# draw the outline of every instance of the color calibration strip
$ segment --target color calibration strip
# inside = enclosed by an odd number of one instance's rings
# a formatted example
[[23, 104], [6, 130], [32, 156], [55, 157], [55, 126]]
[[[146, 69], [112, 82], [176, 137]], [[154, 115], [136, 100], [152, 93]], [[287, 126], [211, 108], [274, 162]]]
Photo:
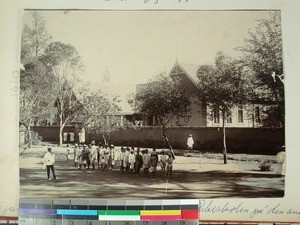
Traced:
[[144, 221], [161, 220], [165, 221], [174, 220], [198, 220], [198, 209], [192, 210], [97, 210], [77, 210], [59, 209], [55, 210], [27, 209], [19, 208], [19, 214], [29, 214], [33, 215], [35, 214], [50, 215], [73, 216], [80, 216], [85, 218], [96, 219], [104, 221], [121, 221], [125, 220], [136, 221]]
[[139, 224], [144, 225], [169, 225], [194, 225], [198, 224], [199, 218], [199, 200], [146, 200], [142, 201], [132, 200], [121, 201], [115, 200], [51, 200], [29, 199], [20, 199], [19, 214], [19, 224], [39, 224], [54, 225], [65, 224], [72, 225], [81, 224], [94, 225], [99, 224], [108, 225], [112, 224], [121, 225], [135, 225]]
[[11, 225], [15, 224], [18, 224], [18, 217], [6, 216], [0, 216], [0, 225], [5, 224], [13, 224]]

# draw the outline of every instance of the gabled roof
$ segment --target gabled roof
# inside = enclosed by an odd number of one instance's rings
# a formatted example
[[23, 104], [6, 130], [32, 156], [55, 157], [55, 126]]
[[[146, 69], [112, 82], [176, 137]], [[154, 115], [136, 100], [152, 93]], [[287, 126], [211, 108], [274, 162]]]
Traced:
[[198, 77], [197, 79], [197, 74], [199, 67], [199, 65], [183, 63], [179, 63], [177, 60], [175, 64], [173, 67], [170, 72], [170, 76], [179, 75], [184, 75], [189, 78], [190, 81], [194, 84], [197, 89], [198, 87], [197, 83]]

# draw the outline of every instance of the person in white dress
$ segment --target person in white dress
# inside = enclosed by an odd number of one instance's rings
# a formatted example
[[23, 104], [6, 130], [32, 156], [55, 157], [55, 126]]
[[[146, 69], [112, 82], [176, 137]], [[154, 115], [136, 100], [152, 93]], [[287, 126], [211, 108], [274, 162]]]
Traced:
[[286, 161], [286, 159], [285, 146], [282, 146], [276, 156], [277, 158], [278, 167], [276, 172], [279, 174], [284, 175], [285, 175]]
[[190, 134], [187, 140], [187, 146], [189, 150], [192, 150], [193, 149], [194, 141], [192, 135], [193, 134]]
[[130, 166], [129, 170], [130, 168], [130, 173], [133, 173], [134, 172], [135, 158], [136, 158], [133, 150], [131, 150], [129, 156], [128, 155], [129, 159], [129, 168]]

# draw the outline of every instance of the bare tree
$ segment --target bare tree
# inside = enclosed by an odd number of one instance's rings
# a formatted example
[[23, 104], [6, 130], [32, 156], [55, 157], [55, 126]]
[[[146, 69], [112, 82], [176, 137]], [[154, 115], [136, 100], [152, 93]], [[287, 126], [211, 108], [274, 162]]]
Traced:
[[36, 124], [42, 121], [47, 121], [53, 117], [53, 101], [51, 93], [53, 77], [49, 72], [46, 65], [39, 59], [52, 38], [51, 37], [46, 30], [46, 25], [45, 21], [36, 11], [31, 14], [32, 19], [31, 23], [24, 24], [22, 33], [21, 48], [21, 62], [23, 66], [20, 73], [20, 113], [19, 120], [21, 124], [25, 125], [28, 131], [28, 146], [31, 147], [31, 125]]
[[120, 109], [117, 104], [119, 101], [117, 96], [109, 97], [102, 93], [100, 90], [87, 94], [86, 94], [83, 101], [84, 103], [84, 109], [80, 116], [80, 120], [84, 121], [84, 125], [89, 132], [99, 134], [102, 136], [103, 141], [105, 145], [108, 145], [112, 134], [118, 130], [125, 129], [132, 125], [122, 114]]
[[54, 76], [54, 85], [53, 96], [55, 96], [55, 107], [57, 111], [57, 115], [59, 123], [59, 145], [62, 145], [63, 141], [62, 134], [64, 128], [67, 123], [71, 121], [79, 112], [82, 107], [82, 103], [79, 100], [84, 93], [85, 87], [81, 85], [80, 86], [81, 82], [78, 75], [82, 72], [84, 68], [82, 63], [81, 58], [74, 47], [70, 45], [59, 42], [53, 42], [45, 49], [43, 58], [43, 62], [46, 63], [49, 68]]

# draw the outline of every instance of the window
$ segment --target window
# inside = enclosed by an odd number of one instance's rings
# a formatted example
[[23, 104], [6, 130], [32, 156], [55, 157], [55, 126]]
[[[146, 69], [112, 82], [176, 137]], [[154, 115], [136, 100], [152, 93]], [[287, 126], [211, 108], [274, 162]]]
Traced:
[[256, 105], [255, 112], [255, 122], [260, 123], [261, 123], [260, 112], [260, 108], [257, 106]]
[[227, 114], [226, 118], [227, 118], [226, 122], [230, 124], [232, 123], [232, 115], [231, 110], [227, 112]]
[[215, 124], [219, 124], [220, 122], [219, 111], [217, 108], [213, 110], [213, 121]]
[[243, 108], [239, 106], [238, 109], [238, 123], [243, 123]]

